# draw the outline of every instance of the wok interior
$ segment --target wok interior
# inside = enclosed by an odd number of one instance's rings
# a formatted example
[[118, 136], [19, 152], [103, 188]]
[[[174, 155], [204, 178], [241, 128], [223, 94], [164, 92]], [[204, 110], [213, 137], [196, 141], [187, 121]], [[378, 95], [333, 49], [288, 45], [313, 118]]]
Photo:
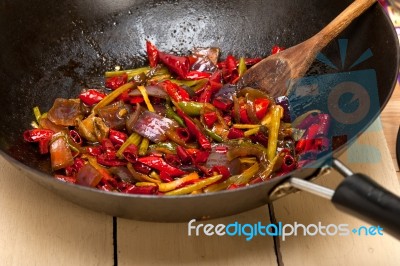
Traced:
[[[34, 118], [32, 112], [33, 106], [39, 106], [41, 110], [48, 110], [57, 97], [76, 97], [80, 90], [102, 80], [102, 74], [118, 65], [123, 69], [146, 65], [145, 40], [149, 39], [164, 51], [185, 54], [193, 47], [219, 46], [223, 57], [230, 53], [236, 56], [263, 57], [269, 55], [272, 46], [276, 44], [286, 47], [292, 46], [314, 35], [352, 2], [349, 1], [313, 0], [307, 1], [275, 0], [241, 1], [125, 1], [121, 0], [115, 1], [96, 0], [90, 1], [73, 0], [65, 1], [35, 1], [34, 5], [26, 0], [4, 1], [0, 5], [0, 47], [1, 51], [0, 72], [0, 104], [2, 112], [0, 119], [0, 147], [4, 153], [28, 166], [50, 174], [49, 160], [39, 154], [34, 146], [23, 142], [22, 133]], [[343, 68], [338, 70], [315, 64], [308, 74], [323, 74], [345, 71], [366, 49], [371, 49], [374, 56], [351, 70], [375, 69], [377, 78], [380, 107], [385, 104], [390, 95], [396, 76], [398, 57], [396, 39], [383, 10], [376, 4], [349, 27], [340, 37], [349, 39], [346, 62]], [[322, 52], [336, 65], [341, 65], [337, 43], [333, 42]], [[271, 186], [261, 192], [269, 192]], [[41, 178], [51, 179], [47, 175]]]

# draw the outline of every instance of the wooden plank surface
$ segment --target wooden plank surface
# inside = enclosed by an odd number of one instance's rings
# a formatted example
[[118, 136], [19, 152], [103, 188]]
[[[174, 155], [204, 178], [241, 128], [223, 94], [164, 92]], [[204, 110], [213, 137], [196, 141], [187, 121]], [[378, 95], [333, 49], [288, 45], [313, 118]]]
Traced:
[[[283, 241], [279, 241], [279, 249], [284, 266], [299, 265], [330, 265], [334, 266], [341, 265], [377, 265], [394, 266], [400, 264], [400, 243], [389, 235], [377, 236], [359, 236], [352, 233], [348, 236], [302, 236], [290, 237]], [[345, 154], [341, 158], [353, 171], [367, 173], [379, 183], [393, 192], [400, 196], [400, 187], [382, 131], [371, 130], [363, 134], [355, 145]], [[335, 224], [348, 224], [350, 230], [368, 224], [356, 218], [340, 212], [327, 200], [322, 199], [304, 192], [300, 192], [286, 197], [273, 203], [276, 220], [285, 223], [292, 224], [296, 222], [307, 225], [320, 222], [324, 225]], [[343, 178], [336, 173], [333, 173], [320, 178], [315, 182], [334, 189]], [[362, 144], [367, 144], [378, 149], [376, 153], [366, 153]], [[354, 157], [368, 159], [371, 163], [354, 163]]]
[[[118, 219], [118, 265], [124, 266], [131, 265], [225, 265], [277, 265], [276, 255], [275, 255], [273, 237], [255, 237], [250, 241], [246, 241], [245, 237], [215, 236], [206, 236], [202, 234], [199, 236], [188, 236], [188, 227], [187, 223], [174, 224], [149, 223], [134, 221], [123, 219]], [[227, 225], [236, 221], [241, 224], [262, 222], [264, 224], [270, 224], [268, 212], [268, 207], [266, 206], [234, 216], [208, 221], [204, 221], [201, 223], [223, 224]]]
[[65, 265], [113, 265], [113, 252], [112, 217], [87, 210], [62, 199], [33, 182], [0, 156], [0, 265], [12, 266], [23, 265], [38, 265], [42, 266]]
[[[386, 138], [390, 153], [393, 159], [394, 164], [397, 171], [399, 172], [399, 167], [396, 160], [396, 149], [395, 151], [397, 134], [399, 129], [400, 121], [400, 86], [398, 83], [390, 100], [385, 108], [382, 113], [381, 118], [382, 123], [384, 132]], [[399, 179], [400, 181], [400, 174], [398, 174]]]

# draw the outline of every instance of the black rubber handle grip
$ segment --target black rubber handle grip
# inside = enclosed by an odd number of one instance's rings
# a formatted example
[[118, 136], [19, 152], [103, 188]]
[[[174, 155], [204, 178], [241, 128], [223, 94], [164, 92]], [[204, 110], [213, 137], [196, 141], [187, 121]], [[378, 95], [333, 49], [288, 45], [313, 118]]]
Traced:
[[376, 226], [378, 225], [383, 228], [383, 233], [388, 233], [400, 240], [400, 198], [387, 190], [365, 175], [357, 173], [347, 177], [345, 179], [337, 188], [332, 198], [332, 202], [340, 209], [352, 215], [360, 218]]

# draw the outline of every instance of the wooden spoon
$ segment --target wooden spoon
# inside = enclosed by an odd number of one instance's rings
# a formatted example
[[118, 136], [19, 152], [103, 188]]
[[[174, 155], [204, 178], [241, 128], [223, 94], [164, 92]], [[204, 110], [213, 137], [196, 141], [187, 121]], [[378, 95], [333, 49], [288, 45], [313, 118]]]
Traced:
[[342, 32], [351, 22], [365, 11], [377, 1], [375, 0], [356, 0], [323, 29], [318, 33], [309, 39], [297, 45], [273, 55], [269, 56], [250, 68], [238, 82], [239, 88], [250, 87], [261, 89], [273, 97], [286, 95], [290, 88], [290, 84], [291, 80], [302, 77], [307, 71], [317, 55], [325, 46]]

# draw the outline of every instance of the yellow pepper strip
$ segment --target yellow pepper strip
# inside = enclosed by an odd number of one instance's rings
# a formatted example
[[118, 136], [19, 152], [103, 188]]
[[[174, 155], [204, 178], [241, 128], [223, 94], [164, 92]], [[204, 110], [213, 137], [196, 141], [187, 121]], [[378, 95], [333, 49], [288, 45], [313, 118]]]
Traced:
[[216, 176], [209, 177], [201, 180], [193, 184], [177, 189], [165, 193], [165, 195], [171, 195], [169, 196], [180, 195], [189, 194], [193, 192], [203, 188], [214, 183], [218, 181], [222, 178], [222, 175], [214, 175]]
[[133, 144], [137, 146], [141, 143], [142, 138], [138, 133], [134, 132], [128, 138], [120, 147], [116, 153], [117, 157], [121, 159], [123, 158], [123, 153], [126, 148], [131, 144]]
[[243, 158], [239, 158], [240, 163], [243, 164], [253, 164], [257, 162], [257, 158], [255, 157], [241, 157]]
[[170, 191], [175, 189], [181, 185], [185, 183], [190, 181], [199, 179], [197, 172], [193, 172], [186, 175], [181, 178], [167, 183], [163, 183], [159, 184], [159, 191], [161, 192], [165, 192]]
[[157, 184], [150, 182], [138, 182], [134, 185], [136, 186], [140, 186], [138, 187], [143, 186], [157, 186]]
[[[274, 158], [260, 174], [260, 177], [265, 180], [267, 178], [268, 178], [277, 167], [276, 166], [279, 159], [282, 163], [283, 159], [283, 156], [285, 156], [285, 153], [278, 153]], [[279, 164], [278, 168], [280, 168], [281, 164], [280, 162], [280, 166]]]
[[137, 75], [143, 73], [143, 72], [146, 73], [150, 70], [150, 67], [141, 67], [143, 68], [132, 69], [117, 71], [111, 71], [105, 72], [105, 76], [106, 78], [111, 77], [120, 76], [126, 73], [128, 76], [128, 77]]
[[204, 193], [214, 192], [223, 190], [229, 187], [229, 185], [234, 184], [240, 185], [248, 183], [252, 177], [256, 174], [259, 169], [259, 165], [260, 164], [256, 163], [244, 171], [240, 175], [236, 175], [232, 176], [228, 179], [223, 182], [216, 184], [210, 186], [204, 189]]
[[147, 153], [149, 147], [149, 143], [150, 143], [149, 139], [145, 138], [143, 138], [140, 144], [138, 153], [140, 157], [141, 156], [145, 156]]
[[36, 120], [38, 123], [41, 117], [41, 113], [40, 110], [38, 106], [35, 106], [33, 109], [33, 112]]
[[261, 125], [268, 126], [269, 126], [269, 125], [271, 122], [272, 116], [272, 112], [268, 112], [261, 121], [261, 123], [260, 121]]
[[234, 180], [234, 184], [239, 185], [243, 185], [247, 184], [250, 180], [258, 171], [260, 167], [259, 168], [259, 163], [254, 163], [252, 166], [245, 170], [242, 174], [238, 175], [235, 181]]
[[93, 107], [92, 112], [95, 113], [96, 113], [97, 110], [105, 106], [106, 106], [112, 102], [119, 96], [126, 91], [133, 88], [134, 87], [134, 83], [130, 82], [127, 83], [121, 86], [109, 94], [105, 97], [98, 103]]
[[248, 137], [255, 134], [259, 132], [260, 128], [261, 127], [255, 127], [257, 128], [250, 129], [244, 132], [244, 136], [247, 137]]
[[155, 110], [150, 101], [146, 90], [144, 86], [139, 86], [137, 87], [138, 89], [141, 93], [143, 97], [148, 109], [150, 112], [154, 112]]
[[161, 179], [159, 175], [156, 171], [152, 171], [149, 175], [150, 177], [161, 182]]
[[249, 124], [233, 124], [233, 127], [239, 129], [250, 129], [259, 128], [260, 126], [261, 125]]
[[271, 122], [269, 126], [268, 137], [267, 158], [270, 162], [271, 161], [273, 160], [276, 154], [277, 144], [278, 140], [278, 136], [280, 124], [280, 121], [282, 117], [283, 112], [283, 108], [278, 105], [274, 105], [276, 106], [273, 106], [271, 111], [272, 113]]
[[30, 125], [31, 125], [32, 128], [39, 128], [39, 124], [35, 121], [32, 121]]
[[144, 174], [140, 173], [136, 171], [131, 163], [128, 163], [127, 166], [127, 168], [132, 175], [135, 179], [140, 181], [143, 182], [147, 182], [159, 184], [162, 182], [159, 180], [154, 179]]

